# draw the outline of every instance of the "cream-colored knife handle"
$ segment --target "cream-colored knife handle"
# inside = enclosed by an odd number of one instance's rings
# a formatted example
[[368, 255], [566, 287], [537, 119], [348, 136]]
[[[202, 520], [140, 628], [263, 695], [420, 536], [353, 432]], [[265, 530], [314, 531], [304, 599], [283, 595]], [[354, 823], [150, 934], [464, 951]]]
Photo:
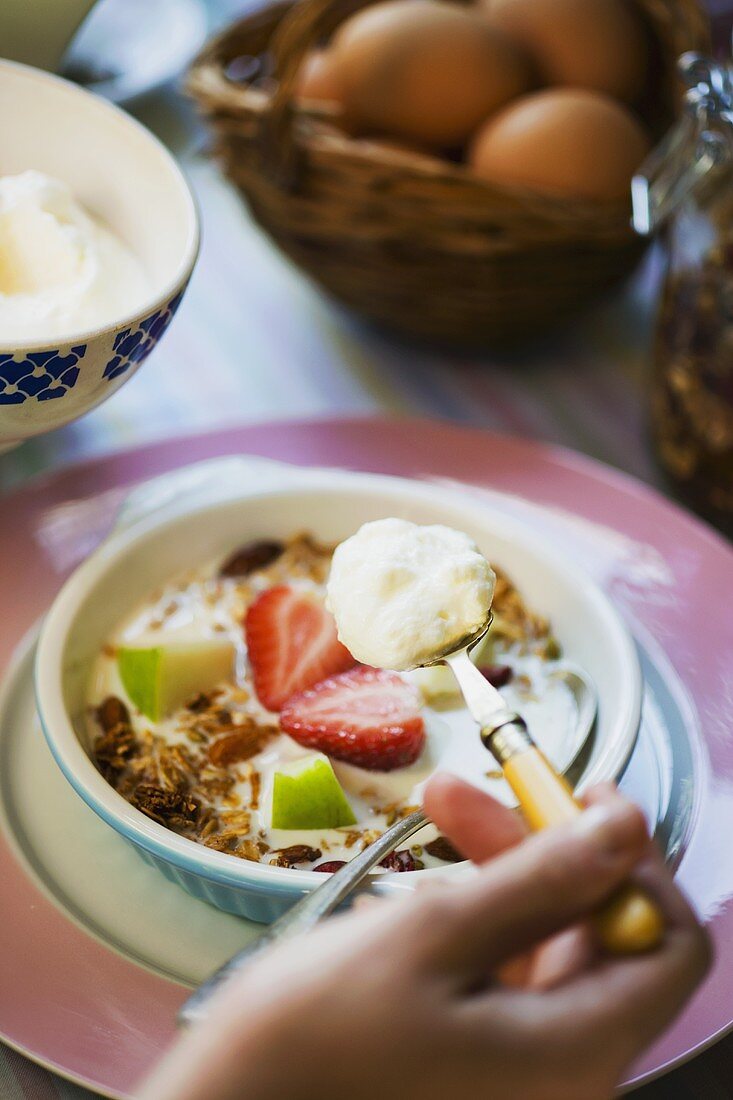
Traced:
[[[502, 696], [482, 676], [464, 649], [445, 658], [456, 677], [470, 712], [481, 728], [482, 741], [495, 757], [516, 796], [529, 827], [534, 831], [568, 822], [583, 811], [573, 795], [571, 788], [534, 744], [523, 720], [508, 709]], [[656, 904], [638, 887], [630, 884], [621, 888], [595, 917], [594, 923], [601, 941], [608, 951], [625, 954], [647, 952], [660, 942], [664, 929], [663, 918]]]
[[[582, 812], [582, 808], [575, 799], [567, 782], [559, 776], [538, 748], [532, 744], [526, 732], [520, 728], [516, 730], [527, 738], [527, 746], [521, 751], [514, 751], [501, 763], [505, 778], [514, 792], [530, 828], [536, 830], [570, 821]], [[661, 941], [664, 930], [662, 914], [654, 901], [634, 884], [621, 887], [596, 915], [593, 922], [600, 941], [607, 950], [620, 954], [641, 953], [652, 949]], [[503, 728], [487, 738], [490, 748], [492, 738], [507, 740], [508, 729]]]

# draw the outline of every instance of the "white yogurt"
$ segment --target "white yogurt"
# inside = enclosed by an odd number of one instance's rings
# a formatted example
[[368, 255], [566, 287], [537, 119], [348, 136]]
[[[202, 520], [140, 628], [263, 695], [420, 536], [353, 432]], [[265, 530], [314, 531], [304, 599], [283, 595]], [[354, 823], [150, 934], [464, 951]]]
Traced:
[[358, 661], [377, 667], [399, 670], [408, 670], [453, 647], [459, 640], [474, 632], [488, 619], [496, 578], [487, 560], [466, 534], [441, 525], [420, 526], [400, 519], [390, 518], [367, 523], [338, 546], [334, 554], [327, 589], [327, 604], [336, 619], [340, 639]]
[[140, 261], [114, 233], [91, 217], [74, 198], [67, 184], [31, 169], [18, 175], [0, 177], [0, 344], [21, 341], [43, 342], [101, 327], [142, 307], [149, 290], [147, 277]]

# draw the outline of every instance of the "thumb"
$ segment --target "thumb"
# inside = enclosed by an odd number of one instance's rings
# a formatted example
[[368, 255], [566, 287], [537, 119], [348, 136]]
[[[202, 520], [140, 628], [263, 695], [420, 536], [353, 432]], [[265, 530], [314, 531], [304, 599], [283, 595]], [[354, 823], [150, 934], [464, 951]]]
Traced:
[[461, 854], [477, 863], [486, 862], [505, 850], [518, 844], [526, 835], [527, 831], [519, 813], [506, 807], [481, 790], [447, 773], [437, 773], [429, 782], [424, 793], [424, 808], [429, 817], [450, 840]]
[[488, 971], [589, 916], [626, 878], [646, 850], [647, 834], [643, 815], [632, 805], [621, 798], [587, 809], [573, 822], [540, 833], [495, 859], [441, 900], [442, 912], [434, 937], [426, 937], [425, 949], [439, 969], [465, 976]]

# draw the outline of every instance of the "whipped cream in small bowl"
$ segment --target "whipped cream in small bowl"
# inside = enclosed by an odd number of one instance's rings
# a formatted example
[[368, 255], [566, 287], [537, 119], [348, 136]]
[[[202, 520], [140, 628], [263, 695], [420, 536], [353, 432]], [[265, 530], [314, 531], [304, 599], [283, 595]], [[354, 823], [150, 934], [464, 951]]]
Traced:
[[72, 420], [104, 401], [132, 376], [160, 339], [181, 302], [198, 253], [198, 218], [190, 190], [172, 156], [142, 125], [114, 106], [53, 75], [0, 59], [0, 108], [4, 119], [3, 146], [0, 158], [0, 452]]
[[17, 344], [63, 338], [76, 331], [103, 326], [142, 306], [151, 290], [146, 270], [134, 252], [115, 232], [91, 216], [75, 198], [68, 184], [32, 168], [16, 175], [0, 176], [0, 340]]

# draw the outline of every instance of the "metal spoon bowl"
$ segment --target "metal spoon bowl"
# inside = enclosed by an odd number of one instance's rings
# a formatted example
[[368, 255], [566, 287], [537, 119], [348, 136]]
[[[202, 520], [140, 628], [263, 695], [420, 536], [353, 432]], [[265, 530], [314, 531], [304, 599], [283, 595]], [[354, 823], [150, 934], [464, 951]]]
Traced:
[[576, 722], [573, 735], [568, 744], [567, 755], [558, 763], [558, 771], [566, 776], [573, 771], [580, 758], [585, 756], [594, 732], [598, 708], [597, 691], [589, 675], [581, 668], [574, 664], [564, 663], [548, 674], [548, 680], [562, 682], [573, 695], [576, 707]]
[[438, 664], [447, 663], [449, 657], [463, 650], [470, 652], [487, 634], [493, 622], [493, 612], [489, 611], [487, 619], [474, 631], [453, 641], [450, 646], [418, 664], [412, 668], [431, 667]]

